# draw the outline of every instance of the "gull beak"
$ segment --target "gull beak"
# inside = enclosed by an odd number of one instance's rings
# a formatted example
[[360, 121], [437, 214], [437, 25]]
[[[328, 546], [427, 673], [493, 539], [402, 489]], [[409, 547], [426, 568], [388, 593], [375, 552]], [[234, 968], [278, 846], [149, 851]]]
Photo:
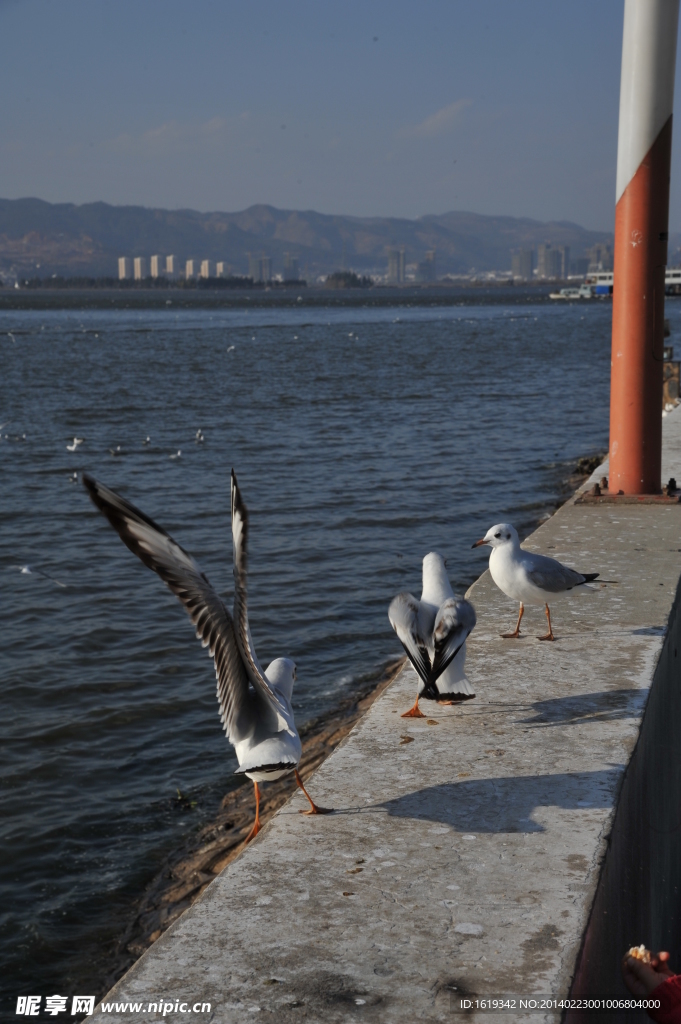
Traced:
[[482, 545], [486, 544], [487, 542], [485, 538], [481, 538], [472, 545], [472, 549]]

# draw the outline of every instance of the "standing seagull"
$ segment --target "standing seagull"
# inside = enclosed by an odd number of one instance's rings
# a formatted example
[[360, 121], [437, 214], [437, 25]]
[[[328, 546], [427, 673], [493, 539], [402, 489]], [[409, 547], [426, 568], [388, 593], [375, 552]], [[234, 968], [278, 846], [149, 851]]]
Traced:
[[288, 658], [276, 658], [263, 673], [254, 648], [247, 616], [247, 571], [248, 511], [241, 498], [235, 474], [231, 473], [231, 507], [235, 593], [232, 616], [191, 555], [176, 543], [161, 527], [121, 496], [84, 473], [83, 480], [93, 502], [106, 517], [126, 545], [143, 563], [156, 572], [183, 604], [196, 628], [196, 635], [209, 650], [215, 664], [220, 715], [227, 737], [234, 747], [239, 765], [237, 772], [245, 774], [254, 782], [256, 809], [255, 821], [246, 843], [260, 831], [258, 782], [274, 780], [292, 772], [311, 806], [304, 814], [330, 813], [325, 809], [317, 807], [307, 793], [297, 769], [302, 749], [291, 706], [292, 687], [296, 677], [296, 664]]
[[450, 704], [473, 698], [475, 694], [465, 674], [465, 640], [477, 622], [473, 605], [468, 600], [455, 598], [446, 572], [445, 562], [440, 554], [431, 551], [423, 560], [423, 577], [422, 596], [420, 602], [407, 592], [400, 593], [391, 602], [388, 613], [389, 619], [419, 677], [419, 682], [415, 704], [401, 717], [425, 717], [418, 707], [420, 697]]
[[512, 633], [501, 634], [502, 638], [518, 638], [525, 604], [545, 605], [545, 612], [548, 624], [548, 633], [537, 639], [544, 641], [555, 641], [552, 629], [548, 598], [562, 596], [574, 589], [598, 578], [600, 573], [582, 574], [565, 566], [557, 560], [550, 557], [529, 552], [521, 548], [517, 532], [511, 524], [499, 524], [489, 529], [485, 536], [473, 544], [473, 548], [486, 544], [492, 548], [489, 564], [490, 573], [496, 585], [508, 596], [520, 602], [519, 615], [515, 629]]

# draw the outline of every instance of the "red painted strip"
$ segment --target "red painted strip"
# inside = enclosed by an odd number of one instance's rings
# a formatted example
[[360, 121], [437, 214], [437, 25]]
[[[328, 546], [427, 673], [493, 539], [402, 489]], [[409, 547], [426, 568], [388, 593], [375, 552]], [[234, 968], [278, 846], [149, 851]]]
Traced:
[[659, 493], [661, 485], [662, 403], [664, 308], [664, 279], [667, 256], [667, 244], [672, 122], [671, 115], [616, 205], [613, 303], [609, 486], [611, 491], [621, 490], [626, 494]]

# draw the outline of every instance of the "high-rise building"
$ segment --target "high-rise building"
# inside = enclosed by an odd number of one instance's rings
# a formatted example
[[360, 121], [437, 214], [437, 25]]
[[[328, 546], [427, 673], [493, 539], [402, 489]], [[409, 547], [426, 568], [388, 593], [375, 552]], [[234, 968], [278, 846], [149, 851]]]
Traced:
[[550, 279], [560, 278], [563, 260], [561, 251], [552, 247], [550, 243], [538, 245], [537, 256], [537, 275], [539, 278]]
[[198, 261], [191, 259], [186, 260], [185, 267], [185, 278], [188, 280], [195, 278], [197, 275]]
[[269, 283], [272, 277], [271, 270], [271, 257], [264, 255], [258, 257], [249, 252], [248, 254], [248, 266], [249, 268], [248, 275], [255, 282], [260, 282]]
[[613, 271], [613, 252], [611, 244], [607, 243], [597, 243], [585, 252], [590, 259], [588, 270], [589, 272], [608, 271]]
[[213, 264], [211, 260], [203, 260], [201, 263], [200, 272], [200, 276], [207, 279], [215, 276], [213, 270]]
[[589, 257], [579, 257], [571, 260], [570, 266], [571, 274], [577, 276], [583, 276], [588, 273], [590, 260]]
[[388, 282], [391, 284], [403, 284], [405, 280], [405, 250], [403, 246], [399, 248], [392, 248], [388, 250]]
[[570, 250], [569, 246], [561, 246], [558, 250], [561, 256], [560, 276], [564, 281], [570, 276]]
[[226, 262], [222, 261], [216, 263], [216, 276], [219, 278], [225, 278], [230, 276], [231, 268]]
[[166, 275], [171, 276], [175, 276], [179, 269], [177, 257], [173, 255], [167, 255], [165, 259], [165, 271]]
[[288, 252], [284, 252], [284, 280], [293, 281], [299, 280], [299, 260], [297, 256], [293, 256]]
[[132, 260], [128, 257], [120, 257], [118, 260], [118, 274], [119, 280], [129, 280], [132, 276]]
[[134, 257], [134, 280], [144, 280], [147, 276], [147, 261], [145, 257]]
[[523, 249], [512, 253], [512, 275], [514, 279], [525, 280], [532, 280], [533, 275], [534, 257], [534, 250], [530, 249]]
[[248, 254], [248, 276], [255, 282], [259, 282], [261, 278], [260, 277], [261, 268], [260, 267], [260, 261], [258, 257], [249, 252]]
[[152, 279], [162, 276], [163, 272], [162, 263], [163, 265], [163, 257], [156, 255], [152, 255], [150, 259], [150, 271]]
[[417, 280], [423, 283], [431, 282], [435, 281], [437, 277], [436, 273], [435, 250], [426, 251], [425, 259], [417, 264]]
[[561, 278], [562, 259], [562, 255], [559, 249], [552, 249], [547, 252], [545, 262], [547, 273], [547, 277], [554, 279]]

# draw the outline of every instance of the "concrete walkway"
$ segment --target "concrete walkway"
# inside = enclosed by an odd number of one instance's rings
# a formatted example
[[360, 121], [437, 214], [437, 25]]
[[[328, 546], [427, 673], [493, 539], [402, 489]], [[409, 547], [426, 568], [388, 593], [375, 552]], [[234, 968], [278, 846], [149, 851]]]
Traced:
[[[514, 626], [518, 608], [496, 589], [486, 571], [470, 591], [479, 620], [469, 644], [469, 675], [476, 685], [477, 699], [459, 708], [424, 705], [428, 720], [401, 719], [415, 694], [415, 674], [406, 669], [313, 777], [308, 788], [320, 804], [336, 808], [336, 814], [312, 819], [298, 815], [305, 803], [297, 795], [115, 987], [105, 1002], [141, 1002], [143, 1010], [106, 1013], [107, 1021], [153, 1021], [162, 1016], [145, 1008], [157, 1000], [212, 1004], [204, 1014], [167, 1013], [166, 1020], [311, 1022], [400, 1022], [456, 1020], [460, 996], [568, 995], [587, 929], [626, 768], [633, 753], [681, 571], [681, 507], [576, 506], [570, 501], [529, 539], [526, 546], [621, 583], [556, 603], [552, 610], [557, 643], [540, 643], [534, 638], [545, 630], [544, 614], [530, 609], [523, 621], [523, 639], [502, 641], [498, 634]], [[665, 476], [681, 477], [681, 409], [665, 419]], [[633, 933], [607, 955], [616, 963], [629, 944], [652, 941], [649, 936]], [[555, 1014], [526, 1015], [517, 1010], [489, 1021], [560, 1019]], [[611, 970], [601, 994], [615, 992]]]

